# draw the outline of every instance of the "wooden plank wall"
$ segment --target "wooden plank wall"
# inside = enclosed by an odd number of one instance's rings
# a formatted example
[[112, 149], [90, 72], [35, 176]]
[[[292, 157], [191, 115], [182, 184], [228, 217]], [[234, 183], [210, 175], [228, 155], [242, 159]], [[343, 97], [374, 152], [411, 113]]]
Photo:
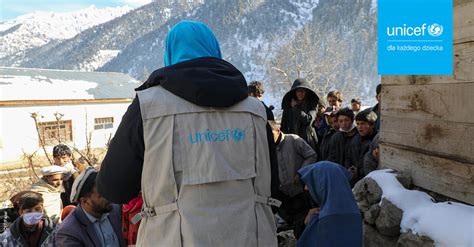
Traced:
[[382, 76], [382, 109], [381, 132], [381, 166], [405, 171], [411, 174], [415, 185], [464, 202], [474, 205], [474, 13], [474, 0], [454, 0], [453, 28], [453, 66], [454, 72], [453, 76]]

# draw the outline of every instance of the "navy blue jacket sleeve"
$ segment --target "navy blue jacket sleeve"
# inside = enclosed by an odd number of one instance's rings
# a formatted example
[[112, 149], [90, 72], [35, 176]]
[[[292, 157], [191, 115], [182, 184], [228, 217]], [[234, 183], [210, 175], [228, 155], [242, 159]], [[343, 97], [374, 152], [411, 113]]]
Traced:
[[126, 111], [118, 128], [113, 138], [110, 143], [107, 153], [103, 161], [96, 181], [98, 192], [109, 201], [120, 204], [128, 203], [131, 199], [138, 195], [141, 189], [141, 178], [144, 156], [144, 152], [145, 148], [143, 136], [143, 124], [138, 96], [136, 97]]
[[270, 158], [271, 172], [270, 177], [271, 175], [271, 189], [272, 197], [274, 197], [278, 194], [279, 188], [279, 179], [278, 162], [276, 148], [275, 142], [273, 138], [273, 134], [270, 126], [267, 122], [266, 128], [267, 132], [267, 138], [269, 149]]

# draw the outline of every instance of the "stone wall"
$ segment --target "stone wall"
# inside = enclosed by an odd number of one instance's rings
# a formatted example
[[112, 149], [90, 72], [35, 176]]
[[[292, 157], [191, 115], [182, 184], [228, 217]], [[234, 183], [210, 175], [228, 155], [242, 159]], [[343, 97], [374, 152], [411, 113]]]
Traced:
[[[403, 214], [402, 210], [385, 198], [382, 199], [382, 190], [375, 180], [367, 177], [357, 183], [353, 190], [354, 195], [363, 217], [364, 237], [364, 247], [376, 247], [380, 246], [389, 247], [395, 246], [406, 247], [423, 247], [434, 246], [434, 241], [428, 237], [416, 235], [411, 232], [401, 233], [400, 225]], [[404, 173], [397, 173], [397, 179], [405, 188], [410, 189], [411, 183], [411, 178]]]

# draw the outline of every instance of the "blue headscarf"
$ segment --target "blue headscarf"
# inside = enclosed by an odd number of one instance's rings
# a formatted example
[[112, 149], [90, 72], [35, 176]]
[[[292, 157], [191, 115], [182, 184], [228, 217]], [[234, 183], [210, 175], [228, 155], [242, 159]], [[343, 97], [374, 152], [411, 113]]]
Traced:
[[169, 66], [181, 62], [202, 57], [211, 57], [222, 58], [221, 53], [217, 39], [209, 27], [202, 23], [193, 21], [181, 21], [172, 28], [167, 35], [165, 48], [164, 61], [165, 66]]
[[308, 188], [311, 196], [315, 202], [319, 204], [320, 208], [320, 213], [311, 219], [297, 243], [297, 247], [306, 246], [362, 246], [362, 219], [351, 189], [349, 182], [351, 178], [351, 173], [341, 166], [335, 163], [327, 161], [323, 161], [301, 168], [298, 172], [302, 181]]

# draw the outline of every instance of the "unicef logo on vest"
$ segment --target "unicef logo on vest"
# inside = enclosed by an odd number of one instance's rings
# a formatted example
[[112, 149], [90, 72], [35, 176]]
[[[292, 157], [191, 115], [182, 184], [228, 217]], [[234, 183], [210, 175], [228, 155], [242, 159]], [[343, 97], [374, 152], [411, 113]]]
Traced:
[[245, 132], [242, 130], [238, 128], [237, 128], [232, 131], [233, 139], [236, 142], [240, 142], [244, 140], [245, 138]]
[[441, 34], [442, 36], [443, 30], [443, 26], [439, 24], [435, 23], [434, 23], [428, 27], [428, 32], [431, 36], [436, 37], [440, 36]]
[[206, 131], [195, 133], [189, 133], [189, 140], [190, 144], [205, 143], [226, 142], [233, 141], [234, 143], [238, 143], [244, 141], [246, 136], [245, 135], [245, 131], [239, 128], [233, 129], [227, 129], [219, 131], [212, 131], [206, 128]]

